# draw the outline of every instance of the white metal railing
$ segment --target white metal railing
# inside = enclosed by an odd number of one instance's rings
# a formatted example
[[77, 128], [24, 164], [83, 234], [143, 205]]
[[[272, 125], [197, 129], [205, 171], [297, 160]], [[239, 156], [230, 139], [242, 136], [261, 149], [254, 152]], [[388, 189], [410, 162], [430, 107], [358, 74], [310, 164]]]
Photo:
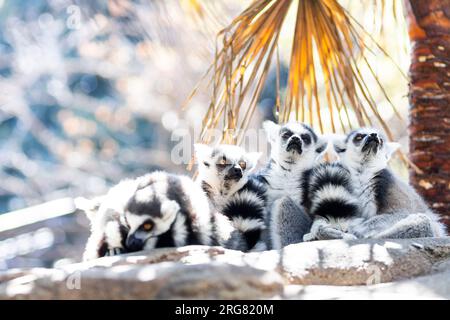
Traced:
[[77, 210], [73, 198], [68, 197], [51, 201], [45, 203], [30, 207], [10, 212], [0, 215], [0, 233], [6, 231], [16, 229], [28, 225], [65, 215], [73, 213]]

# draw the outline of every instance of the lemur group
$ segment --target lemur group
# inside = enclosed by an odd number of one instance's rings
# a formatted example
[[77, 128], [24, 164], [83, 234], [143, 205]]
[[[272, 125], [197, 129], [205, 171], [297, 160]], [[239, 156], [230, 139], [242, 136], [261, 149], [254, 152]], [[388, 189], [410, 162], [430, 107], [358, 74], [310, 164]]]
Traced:
[[[91, 234], [87, 243], [84, 255], [85, 260], [106, 256], [165, 247], [178, 247], [188, 245], [210, 245], [244, 251], [256, 251], [278, 249], [290, 244], [306, 241], [337, 239], [351, 240], [372, 238], [385, 239], [436, 237], [446, 236], [445, 228], [438, 217], [410, 185], [399, 178], [388, 168], [388, 161], [398, 147], [397, 143], [389, 142], [383, 134], [374, 129], [364, 128], [353, 131], [342, 137], [326, 138], [316, 133], [306, 124], [295, 122], [279, 125], [267, 120], [263, 125], [271, 146], [270, 161], [260, 170], [256, 170], [260, 153], [246, 152], [241, 146], [221, 145], [214, 147], [201, 144], [195, 144], [195, 153], [198, 164], [198, 176], [195, 181], [188, 177], [159, 171], [136, 178], [124, 180], [110, 189], [106, 195], [96, 199], [87, 214], [91, 222]], [[324, 162], [324, 153], [331, 148], [338, 155], [335, 162]]]

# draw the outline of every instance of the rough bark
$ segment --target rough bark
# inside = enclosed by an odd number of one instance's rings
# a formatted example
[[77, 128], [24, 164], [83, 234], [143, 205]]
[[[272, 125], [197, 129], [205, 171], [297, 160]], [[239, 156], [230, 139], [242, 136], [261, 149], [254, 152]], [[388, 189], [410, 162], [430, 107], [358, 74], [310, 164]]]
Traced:
[[410, 122], [409, 126], [410, 140], [410, 153], [411, 159], [423, 173], [419, 173], [411, 169], [410, 174], [411, 181], [416, 188], [424, 197], [434, 210], [441, 213], [445, 222], [450, 226], [450, 0], [404, 0], [408, 13], [409, 33], [412, 44], [412, 60], [410, 68], [410, 86], [409, 90], [410, 112]]

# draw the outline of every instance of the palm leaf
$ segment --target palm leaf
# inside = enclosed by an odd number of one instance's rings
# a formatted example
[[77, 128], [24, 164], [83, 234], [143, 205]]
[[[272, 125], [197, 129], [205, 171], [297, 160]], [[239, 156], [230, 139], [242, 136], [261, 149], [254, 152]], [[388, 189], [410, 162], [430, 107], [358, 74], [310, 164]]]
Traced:
[[[256, 0], [217, 35], [217, 47], [214, 62], [208, 71], [209, 85], [212, 89], [211, 103], [204, 116], [199, 141], [210, 144], [212, 137], [211, 132], [217, 129], [222, 130], [222, 136], [218, 143], [229, 143], [240, 144], [254, 114], [258, 100], [273, 62], [280, 35], [289, 10], [296, 10], [296, 16], [292, 44], [286, 93], [281, 100], [281, 92], [277, 92], [277, 103], [274, 107], [279, 122], [283, 123], [293, 118], [309, 124], [322, 133], [329, 132], [343, 132], [355, 126], [377, 125], [383, 129], [389, 138], [393, 138], [389, 127], [377, 109], [373, 94], [373, 90], [379, 90], [390, 104], [389, 98], [381, 85], [380, 81], [368, 62], [367, 56], [377, 51], [382, 54], [386, 53], [348, 12], [335, 0]], [[373, 78], [377, 88], [369, 88], [367, 84], [367, 75]], [[279, 83], [279, 63], [277, 58], [277, 83]], [[390, 103], [395, 112], [399, 116], [395, 106]]]

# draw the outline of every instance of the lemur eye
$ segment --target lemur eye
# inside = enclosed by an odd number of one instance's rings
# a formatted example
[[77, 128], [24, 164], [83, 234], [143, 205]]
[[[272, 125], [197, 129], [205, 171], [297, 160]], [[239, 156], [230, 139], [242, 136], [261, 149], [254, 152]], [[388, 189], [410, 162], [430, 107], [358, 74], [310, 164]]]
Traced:
[[292, 132], [286, 131], [288, 132], [283, 133], [282, 136], [283, 139], [287, 139], [291, 137], [292, 136]]
[[354, 139], [354, 141], [358, 142], [362, 140], [366, 135], [364, 134], [357, 134]]
[[226, 157], [222, 157], [221, 160], [220, 158], [217, 164], [220, 166], [226, 166], [227, 162], [227, 161]]
[[142, 229], [146, 231], [151, 231], [153, 229], [154, 225], [152, 222], [147, 222], [142, 225]]
[[247, 165], [245, 161], [239, 161], [239, 166], [240, 166], [242, 170], [245, 170]]
[[305, 144], [310, 144], [311, 142], [311, 138], [309, 134], [303, 134], [302, 133], [301, 138]]

